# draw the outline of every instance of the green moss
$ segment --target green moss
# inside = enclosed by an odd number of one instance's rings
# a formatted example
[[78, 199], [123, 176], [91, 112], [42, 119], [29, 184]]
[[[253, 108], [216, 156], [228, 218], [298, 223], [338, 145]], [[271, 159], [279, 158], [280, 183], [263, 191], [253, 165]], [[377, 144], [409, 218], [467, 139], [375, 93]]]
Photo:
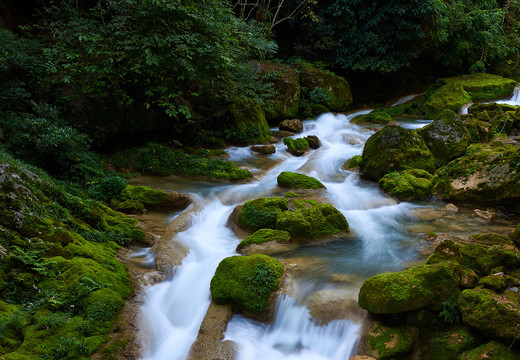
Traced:
[[433, 176], [425, 170], [417, 169], [412, 169], [410, 170], [405, 170], [399, 173], [397, 172], [393, 172], [382, 177], [378, 182], [380, 187], [386, 192], [400, 200], [406, 201], [423, 199], [430, 195], [433, 184]]
[[520, 336], [520, 330], [518, 326], [520, 322], [520, 305], [513, 303], [503, 296], [501, 296], [488, 289], [477, 289], [466, 289], [459, 295], [459, 306], [462, 316], [464, 322], [469, 325], [475, 328], [492, 338], [502, 339], [506, 341], [512, 341]]
[[490, 289], [498, 293], [500, 293], [506, 289], [507, 285], [508, 285], [506, 276], [502, 274], [498, 273], [499, 274], [492, 274], [484, 277], [479, 280], [478, 284], [488, 289]]
[[428, 258], [425, 264], [432, 264], [444, 262], [453, 262], [460, 265], [461, 259], [461, 255], [459, 247], [453, 240], [449, 239], [445, 240], [437, 246], [432, 254]]
[[518, 224], [516, 228], [509, 236], [512, 241], [518, 246], [516, 247], [520, 247], [520, 224]]
[[363, 150], [362, 159], [363, 163], [362, 168], [364, 174], [368, 177], [374, 180], [378, 180], [386, 174], [395, 171], [410, 169], [420, 169], [432, 172], [437, 166], [437, 162], [426, 145], [424, 141], [415, 131], [409, 130], [393, 125], [389, 125], [370, 137], [367, 141]]
[[289, 233], [285, 231], [276, 230], [270, 229], [259, 229], [254, 233], [246, 238], [238, 245], [237, 250], [239, 250], [251, 244], [261, 244], [266, 242], [273, 241], [284, 243], [289, 242], [290, 238], [291, 238]]
[[505, 345], [497, 341], [493, 340], [486, 344], [480, 346], [462, 355], [458, 360], [482, 360], [486, 359], [507, 360], [517, 360], [520, 358], [520, 354], [515, 351], [510, 349]]
[[157, 190], [144, 186], [136, 186], [128, 185], [123, 191], [121, 195], [123, 200], [133, 200], [141, 202], [145, 206], [153, 205], [157, 205], [161, 203], [167, 195], [167, 193], [161, 190]]
[[424, 107], [427, 115], [433, 117], [440, 113], [443, 109], [448, 108], [457, 114], [462, 106], [470, 101], [489, 101], [507, 97], [511, 95], [516, 84], [514, 80], [503, 78], [499, 76], [487, 74], [474, 74], [458, 77], [440, 79], [437, 84], [438, 88], [432, 92], [425, 102]]
[[351, 123], [358, 124], [387, 124], [394, 120], [392, 118], [384, 109], [376, 109], [376, 110], [369, 112], [371, 113], [355, 116], [351, 121]]
[[368, 279], [363, 283], [359, 295], [359, 305], [364, 308], [376, 314], [383, 314], [396, 313], [428, 308], [435, 310], [440, 309], [443, 302], [457, 296], [460, 277], [459, 272], [460, 266], [454, 264], [438, 263], [429, 265], [418, 266], [401, 272], [380, 274]]
[[285, 192], [285, 197], [292, 198], [299, 197], [296, 193], [292, 192], [287, 192], [286, 194]]
[[261, 198], [249, 201], [244, 204], [243, 208], [238, 217], [238, 221], [241, 227], [249, 231], [253, 232], [262, 228], [276, 229], [277, 217], [284, 211], [288, 209], [288, 202], [286, 199], [278, 197], [269, 197], [267, 198]]
[[241, 100], [237, 100], [230, 108], [230, 116], [229, 123], [225, 131], [226, 141], [240, 145], [245, 145], [255, 143], [265, 143], [269, 142], [271, 132], [267, 123], [264, 111], [259, 105], [251, 103], [245, 103]]
[[358, 167], [363, 165], [362, 162], [362, 156], [360, 155], [356, 155], [347, 161], [346, 166], [350, 169]]
[[279, 283], [284, 271], [283, 265], [277, 260], [271, 257], [264, 255], [253, 255], [251, 256], [239, 256], [224, 258], [216, 269], [215, 274], [211, 281], [210, 288], [213, 299], [217, 304], [229, 304], [244, 310], [256, 313], [260, 313], [266, 310], [269, 298], [272, 293], [278, 289]]
[[421, 331], [421, 358], [425, 360], [458, 360], [460, 355], [480, 344], [480, 337], [477, 333], [462, 325], [457, 325], [447, 329], [441, 329], [429, 328]]
[[141, 213], [145, 210], [144, 204], [136, 200], [127, 200], [120, 202], [116, 202], [114, 208], [118, 211], [126, 213]]
[[316, 200], [308, 199], [292, 199], [289, 204], [290, 209], [306, 209], [311, 207], [316, 206], [319, 204]]
[[298, 189], [316, 189], [325, 187], [320, 181], [312, 177], [302, 174], [295, 173], [289, 172], [281, 172], [277, 179], [278, 186], [287, 188]]
[[471, 235], [470, 240], [476, 243], [487, 245], [512, 245], [512, 242], [510, 238], [504, 235], [496, 233], [478, 233], [480, 234], [475, 234]]
[[276, 224], [277, 229], [286, 231], [290, 233], [292, 237], [303, 239], [317, 238], [323, 236], [337, 234], [348, 229], [348, 223], [344, 216], [330, 204], [321, 204], [305, 209], [300, 209], [293, 211], [286, 211], [279, 215]]
[[392, 359], [410, 353], [419, 335], [419, 330], [418, 328], [405, 325], [387, 327], [375, 321], [374, 327], [370, 330], [368, 343], [371, 350], [377, 351], [377, 358], [382, 360], [387, 359]]
[[82, 305], [87, 318], [88, 325], [96, 328], [95, 333], [104, 332], [109, 332], [111, 325], [111, 321], [120, 311], [123, 305], [123, 300], [120, 294], [108, 288], [104, 288], [99, 290], [94, 291], [84, 299]]
[[262, 75], [268, 77], [273, 85], [273, 91], [277, 94], [274, 98], [274, 103], [271, 109], [266, 110], [266, 116], [267, 120], [280, 120], [297, 117], [296, 116], [299, 110], [301, 90], [299, 78], [299, 73], [294, 69], [286, 65], [273, 62], [261, 62], [260, 66], [262, 70]]
[[294, 139], [290, 138], [284, 138], [283, 141], [286, 146], [287, 146], [288, 150], [292, 155], [299, 156], [303, 155], [310, 148], [309, 144], [307, 140], [303, 138]]

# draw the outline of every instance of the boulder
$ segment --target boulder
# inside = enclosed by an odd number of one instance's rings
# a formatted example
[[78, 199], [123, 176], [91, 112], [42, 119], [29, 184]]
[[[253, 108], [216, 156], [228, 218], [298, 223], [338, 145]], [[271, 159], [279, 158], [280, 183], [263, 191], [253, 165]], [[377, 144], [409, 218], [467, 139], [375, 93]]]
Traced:
[[344, 291], [336, 289], [328, 289], [314, 292], [308, 299], [306, 305], [314, 319], [317, 321], [320, 326], [325, 325], [334, 320], [348, 319], [357, 323], [361, 323], [366, 314], [366, 310], [360, 308], [356, 301], [348, 298], [348, 294]]
[[299, 110], [300, 98], [301, 93], [300, 78], [298, 71], [290, 66], [272, 62], [261, 62], [259, 64], [262, 75], [268, 75], [272, 84], [275, 94], [272, 109], [266, 110], [266, 118], [268, 121], [275, 120], [282, 120], [296, 116]]
[[303, 138], [309, 143], [309, 147], [312, 149], [316, 149], [320, 148], [322, 144], [319, 138], [315, 135], [310, 135]]
[[242, 311], [247, 316], [261, 320], [269, 320], [274, 314], [274, 293], [278, 290], [284, 271], [284, 267], [277, 259], [264, 255], [257, 254], [250, 256], [236, 256], [228, 257], [222, 260], [216, 270], [210, 284], [211, 295], [214, 301], [218, 304], [222, 305], [227, 304]]
[[500, 339], [510, 342], [520, 337], [520, 304], [507, 298], [506, 296], [497, 294], [489, 289], [475, 288], [477, 289], [468, 289], [461, 292], [458, 302], [463, 322], [477, 329], [491, 338]]
[[464, 154], [470, 140], [470, 135], [464, 124], [455, 112], [445, 109], [439, 116], [439, 118], [432, 123], [417, 131], [424, 140], [426, 144], [434, 156], [439, 162], [441, 166], [456, 158]]
[[354, 117], [350, 122], [354, 124], [381, 124], [385, 125], [393, 121], [392, 117], [386, 112], [382, 109], [377, 109], [367, 114], [359, 115]]
[[491, 341], [488, 343], [480, 346], [470, 351], [466, 352], [459, 357], [458, 360], [516, 360], [520, 359], [520, 354], [514, 350], [509, 349], [509, 347], [497, 341]]
[[263, 143], [269, 143], [271, 132], [265, 116], [264, 110], [258, 105], [253, 103], [248, 103], [238, 102], [231, 105], [229, 109], [229, 119], [227, 119], [226, 130], [226, 141], [235, 144], [241, 145]]
[[386, 326], [376, 321], [369, 333], [368, 345], [371, 355], [375, 356], [379, 360], [399, 358], [404, 355], [411, 352], [415, 343], [419, 336], [419, 329], [415, 327], [405, 325], [395, 326]]
[[301, 120], [297, 119], [287, 119], [280, 122], [279, 126], [279, 130], [282, 131], [288, 131], [294, 133], [301, 133], [303, 130], [303, 124]]
[[458, 77], [446, 78], [438, 80], [436, 85], [437, 87], [426, 100], [424, 104], [425, 111], [428, 116], [433, 117], [437, 115], [447, 108], [457, 113], [463, 105], [471, 101], [489, 101], [509, 97], [512, 93], [516, 85], [516, 81], [495, 75], [487, 74], [475, 74]]
[[263, 254], [268, 255], [272, 255], [297, 248], [299, 246], [290, 242], [291, 238], [289, 232], [270, 229], [260, 229], [251, 235], [245, 238], [237, 247], [236, 251], [244, 255]]
[[508, 245], [472, 244], [459, 244], [461, 255], [461, 265], [474, 270], [481, 276], [485, 276], [490, 274], [492, 270], [498, 267], [503, 266], [510, 269], [514, 269], [520, 265], [520, 252], [512, 246]]
[[290, 153], [295, 156], [300, 156], [304, 154], [310, 147], [308, 142], [306, 139], [302, 138], [295, 139], [289, 138], [284, 138], [283, 141], [285, 145], [286, 145], [289, 152]]
[[445, 200], [453, 200], [465, 202], [471, 201], [492, 204], [508, 202], [513, 203], [517, 201], [520, 196], [520, 152], [518, 148], [511, 145], [495, 146], [491, 144], [486, 145], [480, 144], [473, 144], [468, 147], [467, 155], [454, 160], [438, 170], [434, 180], [434, 194]]
[[302, 174], [295, 173], [289, 172], [281, 172], [277, 179], [278, 186], [286, 188], [295, 189], [314, 189], [325, 188], [325, 186], [318, 180], [312, 177]]
[[380, 274], [368, 279], [363, 283], [359, 295], [359, 305], [373, 313], [382, 314], [398, 313], [426, 308], [437, 310], [441, 308], [442, 303], [458, 295], [460, 278], [460, 266], [448, 263], [437, 263], [433, 264], [418, 266], [401, 272]]
[[416, 131], [410, 130], [394, 125], [389, 125], [384, 128], [373, 135], [368, 139], [363, 150], [362, 157], [362, 169], [364, 174], [369, 178], [377, 181], [386, 174], [395, 171], [410, 169], [421, 169], [432, 172], [436, 169], [437, 162], [423, 140]]
[[319, 204], [305, 209], [298, 209], [294, 211], [285, 211], [279, 215], [276, 224], [277, 229], [289, 232], [293, 238], [305, 241], [306, 240], [319, 238], [324, 236], [333, 235], [348, 231], [349, 228], [348, 223], [342, 213], [329, 204]]
[[317, 68], [309, 64], [303, 62], [296, 65], [300, 71], [300, 84], [310, 90], [317, 88], [321, 88], [326, 89], [329, 99], [326, 103], [322, 104], [330, 110], [339, 112], [348, 110], [352, 104], [352, 94], [348, 82], [343, 78], [329, 71]]
[[275, 229], [276, 227], [278, 216], [284, 211], [288, 210], [288, 202], [286, 199], [279, 197], [269, 197], [267, 198], [260, 198], [253, 200], [247, 201], [244, 205], [237, 218], [238, 224], [244, 229], [248, 231], [253, 232], [263, 228]]
[[[190, 196], [186, 194], [173, 192], [174, 193], [168, 193], [162, 190], [151, 189], [151, 188], [144, 186], [136, 186], [128, 185], [123, 191], [121, 197], [123, 204], [128, 201], [128, 204], [138, 202], [142, 204], [146, 209], [151, 210], [172, 211], [184, 209], [191, 204], [193, 200]], [[135, 205], [136, 208], [141, 206]]]
[[272, 154], [276, 152], [276, 149], [274, 145], [270, 144], [268, 145], [254, 145], [250, 147], [251, 151], [266, 155]]
[[460, 355], [475, 347], [475, 346], [479, 344], [480, 336], [474, 331], [463, 325], [456, 325], [456, 326], [445, 329], [433, 331], [429, 329], [421, 332], [421, 341], [420, 352], [422, 360], [458, 360]]
[[355, 156], [348, 160], [343, 164], [341, 168], [344, 170], [357, 171], [359, 171], [362, 165], [362, 156], [360, 155], [355, 155]]
[[400, 200], [405, 201], [425, 199], [431, 192], [433, 185], [433, 175], [424, 170], [418, 169], [412, 169], [410, 170], [406, 170], [399, 172], [393, 172], [385, 175], [378, 182], [381, 189]]

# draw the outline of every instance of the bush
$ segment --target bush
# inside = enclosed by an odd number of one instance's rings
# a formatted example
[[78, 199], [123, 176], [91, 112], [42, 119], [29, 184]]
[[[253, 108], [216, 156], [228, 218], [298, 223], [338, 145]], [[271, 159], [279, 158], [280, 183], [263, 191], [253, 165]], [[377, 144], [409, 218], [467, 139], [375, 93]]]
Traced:
[[98, 182], [92, 184], [88, 190], [88, 194], [95, 199], [103, 201], [108, 203], [113, 199], [118, 199], [121, 195], [127, 184], [126, 180], [120, 177], [116, 176], [105, 178]]

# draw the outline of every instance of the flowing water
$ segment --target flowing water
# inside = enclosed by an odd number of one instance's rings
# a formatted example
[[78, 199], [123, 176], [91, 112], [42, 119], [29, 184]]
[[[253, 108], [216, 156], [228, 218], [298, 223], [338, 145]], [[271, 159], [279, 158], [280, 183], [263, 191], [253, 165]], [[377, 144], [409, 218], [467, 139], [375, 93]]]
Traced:
[[[249, 148], [232, 148], [228, 150], [230, 159], [252, 171], [256, 180], [248, 184], [218, 185], [201, 182], [181, 182], [167, 178], [150, 178], [142, 181], [148, 185], [154, 185], [167, 190], [188, 192], [194, 195], [200, 211], [193, 214], [193, 223], [187, 231], [177, 234], [174, 240], [189, 248], [189, 253], [171, 279], [146, 289], [146, 299], [142, 309], [146, 360], [185, 359], [210, 303], [209, 283], [219, 262], [225, 257], [234, 255], [239, 240], [226, 225], [229, 216], [235, 206], [253, 198], [285, 194], [284, 190], [277, 187], [276, 178], [282, 170], [304, 173], [317, 178], [326, 185], [325, 197], [344, 214], [350, 225], [351, 235], [316, 245], [303, 246], [279, 257], [303, 266], [300, 274], [295, 277], [288, 295], [281, 297], [278, 302], [275, 321], [268, 326], [236, 314], [229, 324], [225, 338], [239, 344], [238, 360], [269, 359], [347, 359], [356, 353], [362, 324], [360, 313], [353, 305], [352, 310], [341, 318], [324, 323], [312, 317], [310, 301], [318, 294], [340, 298], [347, 302], [354, 303], [363, 280], [378, 273], [403, 269], [424, 258], [423, 251], [433, 247], [424, 240], [424, 234], [429, 231], [464, 236], [485, 230], [501, 230], [502, 224], [484, 224], [469, 216], [469, 210], [462, 209], [455, 214], [442, 211], [444, 203], [429, 201], [417, 203], [397, 202], [380, 191], [377, 184], [362, 180], [357, 173], [340, 169], [343, 163], [355, 155], [361, 155], [365, 141], [378, 129], [352, 125], [349, 119], [368, 110], [349, 115], [324, 114], [315, 120], [304, 122], [304, 133], [297, 136], [316, 135], [322, 140], [322, 147], [299, 157], [288, 155], [282, 142], [276, 145], [276, 153], [269, 156], [251, 154]], [[405, 120], [401, 125], [408, 128], [417, 128], [429, 123], [423, 120]]]

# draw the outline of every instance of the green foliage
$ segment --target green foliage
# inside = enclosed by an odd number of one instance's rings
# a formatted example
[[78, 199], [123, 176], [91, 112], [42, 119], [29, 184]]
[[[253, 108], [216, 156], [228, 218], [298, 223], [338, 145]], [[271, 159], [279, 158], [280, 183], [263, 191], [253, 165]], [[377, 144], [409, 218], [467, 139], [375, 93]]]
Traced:
[[118, 199], [121, 195], [127, 184], [126, 180], [120, 177], [116, 176], [104, 178], [97, 182], [91, 185], [88, 190], [88, 193], [92, 198], [103, 201], [108, 203], [113, 199]]
[[331, 100], [332, 99], [329, 93], [328, 89], [321, 87], [315, 87], [314, 89], [310, 90], [307, 94], [308, 101], [309, 101], [311, 105], [314, 104], [319, 104], [324, 105], [326, 106]]
[[444, 301], [441, 305], [442, 305], [442, 309], [439, 314], [439, 317], [443, 319], [446, 322], [450, 324], [457, 324], [460, 320], [460, 315], [457, 300], [455, 299], [456, 300], [451, 299], [451, 300]]

